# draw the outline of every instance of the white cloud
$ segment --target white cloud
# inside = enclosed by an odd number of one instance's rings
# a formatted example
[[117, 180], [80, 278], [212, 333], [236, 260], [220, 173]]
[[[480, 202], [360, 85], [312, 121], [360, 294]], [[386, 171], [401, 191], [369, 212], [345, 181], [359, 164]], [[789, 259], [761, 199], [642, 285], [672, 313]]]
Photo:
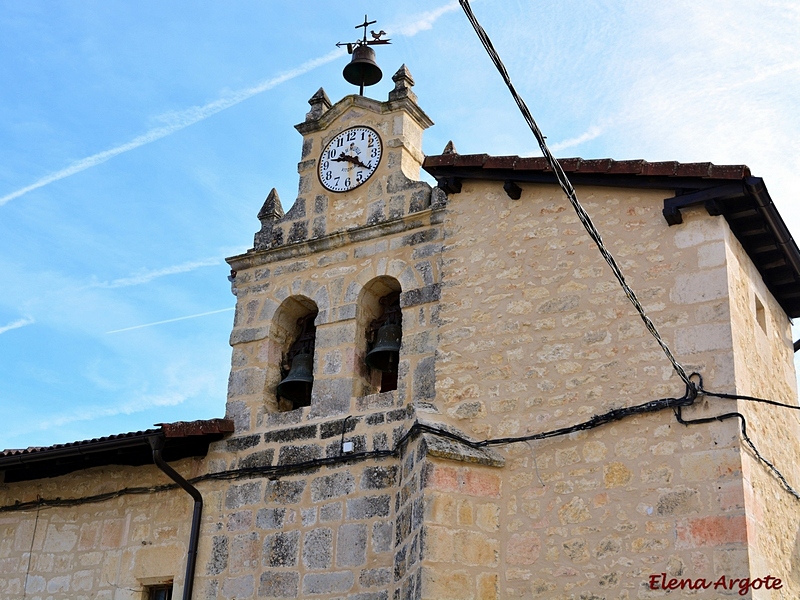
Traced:
[[169, 319], [120, 329], [109, 331], [105, 334], [111, 334], [138, 329], [184, 320], [191, 319], [224, 312], [236, 310], [233, 306], [229, 308], [222, 309], [186, 316]]
[[411, 37], [420, 32], [432, 29], [435, 22], [443, 15], [459, 9], [459, 5], [457, 1], [453, 1], [434, 10], [423, 13], [414, 17], [410, 20], [393, 27], [390, 33], [405, 36]]
[[556, 152], [579, 145], [585, 142], [595, 139], [603, 133], [603, 129], [597, 126], [592, 126], [585, 132], [579, 136], [549, 145], [551, 151]]
[[209, 266], [215, 266], [221, 264], [222, 258], [211, 258], [202, 260], [186, 262], [181, 264], [150, 271], [142, 271], [132, 276], [113, 280], [109, 282], [101, 282], [90, 285], [91, 287], [110, 288], [114, 288], [127, 287], [147, 283], [157, 278], [170, 275], [189, 272], [201, 268]]
[[32, 324], [35, 322], [33, 318], [22, 318], [10, 323], [10, 324], [4, 326], [0, 326], [0, 334]]
[[162, 115], [160, 119], [166, 121], [167, 125], [155, 128], [126, 143], [82, 159], [65, 168], [50, 174], [32, 184], [0, 197], [0, 206], [5, 204], [30, 192], [100, 164], [116, 156], [163, 138], [272, 88], [306, 73], [339, 57], [344, 53], [344, 49], [337, 49], [323, 56], [310, 60], [295, 68], [248, 88], [234, 92], [202, 106], [196, 106], [180, 111]]

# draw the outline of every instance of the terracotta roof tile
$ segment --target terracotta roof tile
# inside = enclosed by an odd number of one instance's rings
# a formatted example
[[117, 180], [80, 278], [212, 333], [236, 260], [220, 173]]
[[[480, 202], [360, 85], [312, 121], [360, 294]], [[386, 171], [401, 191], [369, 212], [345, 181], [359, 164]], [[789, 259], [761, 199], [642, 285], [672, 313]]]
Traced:
[[177, 438], [198, 435], [203, 435], [233, 432], [233, 422], [226, 419], [212, 419], [187, 422], [164, 423], [158, 424], [159, 429], [151, 429], [112, 435], [96, 438], [43, 447], [30, 447], [23, 449], [9, 449], [0, 451], [0, 457], [31, 455], [51, 451], [92, 445], [105, 442], [109, 442], [131, 438], [137, 438], [160, 433], [164, 433], [165, 437]]
[[501, 156], [497, 157], [489, 156], [483, 164], [483, 167], [489, 169], [514, 169], [516, 162], [520, 160], [518, 156]]
[[[565, 172], [584, 174], [632, 175], [637, 176], [724, 179], [741, 179], [750, 175], [750, 169], [744, 165], [716, 165], [707, 162], [691, 163], [682, 163], [675, 161], [650, 162], [640, 159], [618, 161], [608, 158], [586, 160], [578, 157], [558, 159]], [[493, 156], [482, 154], [465, 155], [451, 154], [444, 154], [425, 157], [423, 168], [435, 170], [444, 167], [519, 171], [536, 172], [551, 172], [545, 157]]]

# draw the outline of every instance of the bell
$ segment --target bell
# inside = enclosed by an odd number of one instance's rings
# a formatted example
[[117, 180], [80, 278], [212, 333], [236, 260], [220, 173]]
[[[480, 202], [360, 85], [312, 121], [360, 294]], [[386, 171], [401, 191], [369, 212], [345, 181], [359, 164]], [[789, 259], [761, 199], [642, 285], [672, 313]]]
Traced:
[[277, 385], [277, 395], [291, 401], [295, 409], [296, 408], [310, 405], [311, 391], [313, 380], [313, 354], [304, 353], [296, 355], [293, 359], [289, 374]]
[[363, 87], [373, 85], [379, 82], [382, 77], [382, 72], [375, 60], [375, 52], [368, 45], [359, 45], [353, 49], [351, 62], [344, 67], [343, 74], [345, 80], [354, 85], [360, 86], [363, 94]]
[[379, 371], [386, 372], [393, 372], [397, 371], [402, 335], [402, 326], [397, 324], [385, 323], [377, 331], [375, 344], [370, 352], [366, 356], [365, 361], [368, 366]]

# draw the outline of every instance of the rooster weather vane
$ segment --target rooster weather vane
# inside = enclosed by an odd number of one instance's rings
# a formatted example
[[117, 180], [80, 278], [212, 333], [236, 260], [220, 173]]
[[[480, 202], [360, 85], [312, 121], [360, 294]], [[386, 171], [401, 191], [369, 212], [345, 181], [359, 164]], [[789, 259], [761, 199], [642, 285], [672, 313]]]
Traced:
[[346, 46], [348, 53], [352, 55], [351, 62], [344, 68], [343, 73], [345, 80], [354, 85], [359, 86], [359, 94], [363, 95], [364, 87], [376, 84], [382, 79], [382, 73], [375, 60], [375, 51], [368, 46], [390, 44], [391, 40], [381, 38], [387, 33], [381, 29], [378, 33], [370, 29], [371, 40], [367, 40], [367, 27], [378, 21], [369, 21], [366, 14], [363, 22], [354, 28], [364, 28], [362, 39], [349, 43], [337, 42], [336, 47]]

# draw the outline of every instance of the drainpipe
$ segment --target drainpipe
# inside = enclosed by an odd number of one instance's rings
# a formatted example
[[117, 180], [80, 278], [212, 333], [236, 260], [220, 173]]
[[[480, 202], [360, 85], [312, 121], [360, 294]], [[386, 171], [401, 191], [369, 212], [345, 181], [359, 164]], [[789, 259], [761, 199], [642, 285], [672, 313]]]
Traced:
[[197, 555], [197, 551], [203, 502], [200, 492], [164, 461], [161, 455], [165, 442], [164, 434], [149, 437], [148, 440], [153, 450], [153, 459], [155, 464], [171, 479], [189, 494], [194, 500], [194, 506], [187, 559], [183, 596], [183, 600], [191, 600]]

